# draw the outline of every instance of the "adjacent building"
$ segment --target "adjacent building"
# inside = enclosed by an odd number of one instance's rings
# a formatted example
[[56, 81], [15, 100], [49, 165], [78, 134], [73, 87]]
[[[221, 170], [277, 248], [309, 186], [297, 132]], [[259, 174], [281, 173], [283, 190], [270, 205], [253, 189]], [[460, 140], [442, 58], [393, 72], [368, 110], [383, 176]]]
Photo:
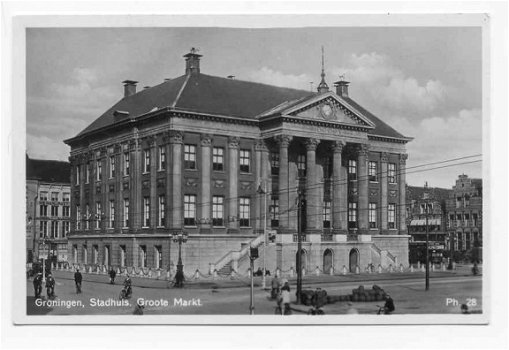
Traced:
[[[69, 261], [74, 263], [140, 267], [170, 270], [178, 263], [178, 245], [172, 242], [171, 233], [186, 231], [189, 239], [182, 246], [182, 258], [186, 272], [246, 271], [249, 264], [246, 246], [263, 246], [264, 227], [276, 233], [256, 263], [261, 264], [265, 255], [268, 269], [288, 271], [296, 266], [298, 229], [303, 234], [303, 266], [307, 270], [318, 268], [325, 272], [362, 269], [368, 265], [408, 265], [408, 236], [405, 205], [406, 196], [405, 167], [407, 157], [406, 144], [410, 140], [355, 102], [349, 95], [349, 82], [342, 80], [335, 82], [335, 92], [329, 89], [322, 66], [321, 81], [316, 92], [285, 88], [204, 74], [200, 66], [202, 56], [193, 49], [184, 56], [184, 75], [136, 92], [137, 81], [124, 80], [124, 97], [76, 136], [65, 141], [71, 148], [71, 232], [69, 236]], [[302, 217], [298, 221], [297, 202], [299, 192], [302, 196]]]
[[408, 186], [406, 203], [407, 207], [408, 233], [410, 235], [409, 252], [409, 259], [410, 263], [425, 263], [426, 255], [426, 235], [428, 235], [429, 252], [429, 256], [436, 261], [441, 260], [447, 254], [448, 248], [449, 232], [447, 228], [446, 203], [452, 192], [450, 189], [418, 187], [414, 186]]
[[26, 216], [27, 220], [26, 231], [26, 250], [27, 262], [34, 262], [44, 255], [54, 262], [67, 262], [67, 235], [69, 234], [71, 225], [70, 216], [71, 209], [70, 204], [71, 191], [69, 182], [70, 176], [70, 163], [61, 161], [31, 159], [26, 155]]
[[461, 258], [480, 260], [482, 257], [481, 251], [483, 238], [482, 233], [482, 179], [474, 178], [470, 178], [466, 175], [462, 174], [458, 178], [446, 203], [446, 213], [448, 220], [447, 230], [450, 232], [454, 251], [459, 252]]

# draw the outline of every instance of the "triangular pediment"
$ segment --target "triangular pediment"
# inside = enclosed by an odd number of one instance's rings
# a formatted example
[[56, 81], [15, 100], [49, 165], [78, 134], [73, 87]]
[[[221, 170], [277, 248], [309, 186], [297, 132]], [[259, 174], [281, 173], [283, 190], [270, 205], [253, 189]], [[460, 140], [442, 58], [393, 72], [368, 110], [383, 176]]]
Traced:
[[328, 93], [317, 95], [304, 100], [298, 103], [281, 110], [281, 115], [291, 116], [304, 119], [351, 125], [373, 128], [375, 127], [374, 123], [368, 118], [351, 106], [345, 101], [343, 99], [332, 92], [328, 92]]

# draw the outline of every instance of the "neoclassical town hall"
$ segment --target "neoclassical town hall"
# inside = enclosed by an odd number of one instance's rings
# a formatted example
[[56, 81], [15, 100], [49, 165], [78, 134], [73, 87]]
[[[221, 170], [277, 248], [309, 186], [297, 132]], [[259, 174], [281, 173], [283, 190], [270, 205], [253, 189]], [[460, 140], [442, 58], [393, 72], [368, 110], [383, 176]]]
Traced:
[[[308, 272], [318, 268], [326, 273], [361, 270], [370, 264], [381, 267], [408, 265], [408, 239], [405, 213], [405, 164], [407, 157], [405, 146], [411, 139], [402, 135], [352, 100], [348, 92], [349, 81], [335, 81], [336, 92], [329, 90], [322, 65], [322, 78], [316, 92], [291, 89], [203, 74], [200, 68], [201, 55], [192, 49], [185, 57], [185, 75], [136, 92], [136, 81], [124, 80], [124, 97], [75, 137], [65, 141], [71, 148], [71, 213], [73, 220], [69, 241], [69, 262], [79, 263], [174, 270], [178, 259], [178, 244], [172, 241], [172, 233], [186, 233], [188, 238], [181, 248], [185, 272], [246, 272], [249, 265], [248, 246], [258, 246], [261, 252], [255, 267], [261, 266], [265, 255], [267, 269], [287, 271], [296, 266], [298, 224], [301, 225], [303, 266]], [[302, 199], [302, 218], [298, 220], [298, 196]], [[264, 245], [264, 229], [268, 237]]]

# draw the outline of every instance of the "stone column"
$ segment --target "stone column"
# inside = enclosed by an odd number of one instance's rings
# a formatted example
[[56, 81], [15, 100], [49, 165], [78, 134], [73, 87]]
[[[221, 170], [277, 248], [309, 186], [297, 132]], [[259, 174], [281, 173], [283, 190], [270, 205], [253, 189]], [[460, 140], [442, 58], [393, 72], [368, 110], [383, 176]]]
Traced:
[[[101, 191], [100, 198], [101, 206], [100, 219], [99, 217], [100, 223], [100, 231], [103, 233], [107, 226], [107, 219], [108, 219], [106, 215], [107, 211], [109, 191], [108, 180], [109, 176], [108, 171], [108, 154], [107, 150], [104, 146], [101, 150], [101, 158], [100, 158], [102, 165], [102, 172]], [[95, 208], [95, 202], [94, 205]]]
[[184, 135], [182, 131], [173, 130], [171, 134], [172, 162], [172, 186], [173, 190], [172, 203], [172, 215], [170, 227], [174, 230], [180, 230], [182, 227], [183, 216], [182, 183], [182, 157], [183, 139]]
[[384, 152], [381, 155], [381, 176], [380, 180], [381, 194], [380, 208], [381, 218], [381, 228], [380, 233], [387, 234], [388, 226], [388, 179], [387, 174], [388, 168], [388, 153]]
[[399, 219], [399, 234], [405, 235], [408, 234], [406, 226], [406, 161], [409, 155], [405, 154], [400, 154], [399, 159], [400, 168], [399, 169], [399, 202], [397, 206], [397, 210]]
[[[165, 213], [165, 227], [170, 229], [172, 220], [172, 201], [171, 203], [172, 195], [172, 170], [173, 159], [172, 155], [171, 134], [170, 132], [166, 132], [163, 138], [165, 146], [166, 152], [166, 162], [165, 177], [166, 175], [165, 184], [165, 206], [166, 204]], [[164, 244], [163, 249], [164, 251]]]
[[317, 178], [316, 150], [320, 141], [318, 139], [310, 138], [305, 141], [307, 153], [306, 156], [306, 232], [311, 233], [316, 233], [322, 228], [321, 211], [322, 205], [319, 201], [320, 197], [320, 187], [318, 183], [321, 179]]
[[342, 152], [345, 145], [344, 141], [335, 141], [333, 144], [333, 197], [332, 214], [334, 233], [339, 234], [347, 234], [347, 178], [342, 175], [346, 175], [346, 173], [342, 171]]
[[[84, 224], [85, 224], [83, 219], [85, 211], [84, 212], [86, 205], [85, 190], [85, 186], [86, 166], [87, 161], [86, 157], [80, 155], [79, 157], [78, 155], [78, 163], [80, 166], [80, 182], [79, 186], [80, 192], [80, 204], [81, 218], [80, 216], [81, 224], [81, 229], [83, 232], [84, 228]], [[48, 231], [50, 234], [50, 229], [52, 228], [48, 227]], [[74, 177], [73, 181], [75, 184], [76, 180]], [[51, 193], [48, 194], [51, 195]]]
[[238, 179], [239, 169], [239, 147], [240, 137], [229, 137], [228, 141], [229, 155], [228, 160], [229, 164], [228, 169], [228, 200], [227, 198], [228, 206], [228, 233], [235, 233], [239, 231], [238, 190], [239, 183]]
[[203, 219], [200, 224], [200, 233], [210, 233], [212, 220], [211, 199], [211, 158], [212, 136], [208, 134], [201, 134], [201, 168], [202, 176], [201, 174], [200, 199], [196, 202], [200, 203], [199, 210], [200, 208], [200, 218]]
[[[116, 186], [115, 201], [115, 231], [120, 232], [123, 225], [122, 221], [123, 217], [123, 175], [122, 170], [123, 166], [122, 161], [122, 156], [124, 148], [120, 143], [115, 146], [115, 164], [116, 168], [115, 179]], [[113, 243], [110, 246], [110, 256], [113, 257]]]
[[157, 184], [157, 173], [158, 161], [157, 156], [158, 156], [156, 140], [156, 136], [150, 136], [147, 141], [150, 148], [150, 176], [149, 174], [150, 182], [150, 226], [154, 231], [158, 222], [157, 214], [158, 212]]
[[368, 221], [368, 186], [369, 182], [368, 179], [367, 166], [369, 149], [367, 144], [361, 144], [361, 145], [358, 151], [358, 216], [358, 230], [359, 234], [366, 234], [369, 232]]
[[279, 169], [278, 186], [279, 208], [279, 228], [281, 232], [289, 228], [289, 224], [289, 211], [288, 213], [289, 205], [289, 167], [288, 148], [291, 141], [293, 137], [286, 135], [281, 135], [276, 137], [279, 147]]
[[[266, 201], [267, 201], [266, 208], [264, 202], [265, 197], [262, 198], [262, 211], [261, 220], [263, 220], [263, 216], [266, 220], [266, 226], [270, 229], [271, 225], [269, 213], [270, 212], [269, 207], [270, 209], [272, 190], [271, 171], [270, 156], [270, 152], [264, 141], [261, 154], [261, 177], [263, 181], [262, 187], [267, 193]], [[261, 221], [262, 225], [264, 221]]]
[[[89, 228], [94, 229], [93, 225], [95, 224], [94, 217], [95, 219], [93, 208], [95, 208], [96, 190], [96, 181], [97, 173], [96, 175], [97, 168], [96, 170], [97, 151], [90, 151], [90, 167], [89, 190], [90, 196], [88, 200], [89, 208], [89, 215], [86, 219], [88, 220], [89, 224]], [[86, 202], [85, 207], [81, 208], [82, 214], [86, 214]], [[86, 228], [85, 227], [85, 222], [82, 222], [82, 229]]]
[[142, 168], [141, 141], [138, 137], [136, 129], [136, 133], [133, 144], [131, 142], [130, 165], [130, 174], [131, 182], [130, 180], [131, 189], [130, 206], [129, 210], [130, 222], [134, 231], [138, 231], [142, 225], [142, 192]]

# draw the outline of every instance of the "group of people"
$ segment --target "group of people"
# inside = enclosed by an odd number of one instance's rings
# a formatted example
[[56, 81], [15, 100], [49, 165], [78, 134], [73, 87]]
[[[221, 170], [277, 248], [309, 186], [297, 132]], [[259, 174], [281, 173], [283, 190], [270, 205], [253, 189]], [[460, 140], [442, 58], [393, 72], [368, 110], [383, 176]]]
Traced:
[[[42, 290], [43, 278], [43, 274], [39, 271], [34, 278], [33, 282], [35, 298], [37, 299], [41, 298]], [[55, 296], [55, 286], [56, 282], [51, 273], [48, 273], [46, 280], [46, 290], [48, 299], [56, 297]]]

